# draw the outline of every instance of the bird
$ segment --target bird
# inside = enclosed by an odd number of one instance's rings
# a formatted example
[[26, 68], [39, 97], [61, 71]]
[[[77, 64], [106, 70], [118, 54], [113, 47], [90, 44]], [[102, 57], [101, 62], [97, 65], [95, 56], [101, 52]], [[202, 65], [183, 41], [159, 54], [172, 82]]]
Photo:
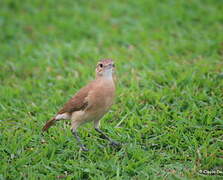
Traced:
[[103, 116], [109, 111], [114, 101], [115, 95], [115, 82], [114, 78], [115, 64], [112, 59], [102, 59], [97, 63], [96, 68], [96, 75], [95, 79], [82, 88], [66, 103], [64, 105], [53, 118], [46, 122], [46, 123], [42, 129], [43, 132], [46, 131], [59, 120], [65, 120], [63, 119], [71, 120], [71, 131], [78, 143], [82, 151], [86, 151], [90, 150], [86, 148], [85, 144], [83, 144], [77, 130], [79, 126], [88, 122], [93, 122], [95, 130], [100, 134], [103, 139], [107, 139], [113, 146], [120, 146], [120, 143], [115, 141], [104, 133], [100, 128], [100, 121]]

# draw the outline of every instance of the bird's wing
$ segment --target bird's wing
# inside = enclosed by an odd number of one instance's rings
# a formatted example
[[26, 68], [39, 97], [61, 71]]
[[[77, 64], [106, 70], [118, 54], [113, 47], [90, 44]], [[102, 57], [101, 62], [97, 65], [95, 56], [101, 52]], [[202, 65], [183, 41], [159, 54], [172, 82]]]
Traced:
[[94, 81], [90, 83], [86, 86], [81, 89], [80, 90], [80, 91], [75, 94], [63, 107], [57, 114], [69, 113], [73, 113], [72, 112], [86, 109], [89, 105], [88, 98], [87, 98], [89, 94], [89, 93], [91, 90], [94, 83]]

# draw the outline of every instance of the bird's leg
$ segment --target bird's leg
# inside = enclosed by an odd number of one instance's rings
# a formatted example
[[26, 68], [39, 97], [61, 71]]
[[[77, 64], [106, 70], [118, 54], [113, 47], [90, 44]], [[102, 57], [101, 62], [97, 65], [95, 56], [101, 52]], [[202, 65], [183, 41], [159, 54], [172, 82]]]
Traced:
[[119, 146], [120, 144], [112, 139], [108, 136], [101, 130], [99, 128], [95, 127], [95, 130], [100, 133], [102, 138], [108, 140], [111, 144], [111, 145], [115, 146]]
[[82, 144], [81, 140], [77, 132], [77, 128], [79, 127], [80, 123], [79, 121], [76, 121], [75, 116], [72, 115], [71, 131], [74, 136], [76, 139], [81, 149], [81, 150], [85, 151], [89, 151], [88, 150], [85, 146], [86, 145]]
[[95, 121], [94, 122], [94, 127], [97, 132], [101, 134], [101, 138], [108, 140], [111, 144], [111, 145], [115, 146], [119, 146], [121, 144], [117, 142], [112, 139], [108, 136], [99, 128], [100, 126], [100, 122], [101, 121], [97, 120]]
[[81, 148], [81, 150], [85, 151], [89, 151], [88, 150], [85, 146], [86, 145], [82, 144], [81, 140], [77, 132], [77, 131], [72, 129], [72, 131], [71, 129], [72, 133], [78, 142], [78, 143]]

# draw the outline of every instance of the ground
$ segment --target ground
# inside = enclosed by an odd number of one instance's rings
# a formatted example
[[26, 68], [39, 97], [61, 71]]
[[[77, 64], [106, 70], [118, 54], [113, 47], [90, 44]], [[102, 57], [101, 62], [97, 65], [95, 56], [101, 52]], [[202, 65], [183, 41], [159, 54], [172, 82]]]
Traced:
[[[220, 179], [220, 173], [210, 176], [200, 174], [201, 170], [214, 170], [223, 171], [223, 39], [223, 3], [219, 0], [137, 0], [109, 0], [105, 1], [95, 0], [65, 0], [25, 1], [3, 0], [0, 5], [0, 179], [137, 179]], [[45, 134], [41, 134], [41, 129], [46, 121], [50, 119], [72, 95], [88, 82], [94, 78], [96, 62], [102, 58], [112, 58], [116, 63], [117, 87], [117, 94], [116, 101], [111, 110], [103, 119], [101, 124], [104, 131], [114, 139], [122, 143], [122, 149], [112, 148], [107, 141], [102, 140], [92, 127], [92, 123], [79, 128], [80, 136], [90, 150], [89, 152], [81, 152], [70, 130], [69, 121], [60, 121]]]

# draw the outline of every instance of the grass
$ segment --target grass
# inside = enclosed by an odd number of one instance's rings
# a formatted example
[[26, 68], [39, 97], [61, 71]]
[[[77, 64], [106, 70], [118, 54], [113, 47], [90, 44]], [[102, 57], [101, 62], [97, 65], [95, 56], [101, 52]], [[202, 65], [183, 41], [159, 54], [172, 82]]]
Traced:
[[[0, 4], [0, 140], [0, 179], [157, 179], [220, 179], [220, 176], [208, 176], [199, 174], [199, 170], [223, 170], [223, 57], [223, 6], [222, 1], [216, 0], [159, 0], [120, 1], [116, 0], [100, 1], [93, 0], [89, 1], [81, 0], [74, 1], [62, 0], [56, 2], [52, 0], [40, 1], [25, 1], [2, 0]], [[92, 124], [88, 124], [79, 129], [80, 135], [90, 151], [81, 153], [77, 144], [70, 131], [69, 123], [61, 122], [51, 128], [48, 134], [41, 135], [41, 128], [73, 94], [94, 77], [94, 70], [96, 62], [102, 58], [113, 58], [116, 63], [118, 77], [116, 102], [109, 113], [102, 119], [102, 129], [113, 138], [123, 144], [121, 149], [117, 150], [109, 146], [107, 141], [101, 140], [93, 129]]]

